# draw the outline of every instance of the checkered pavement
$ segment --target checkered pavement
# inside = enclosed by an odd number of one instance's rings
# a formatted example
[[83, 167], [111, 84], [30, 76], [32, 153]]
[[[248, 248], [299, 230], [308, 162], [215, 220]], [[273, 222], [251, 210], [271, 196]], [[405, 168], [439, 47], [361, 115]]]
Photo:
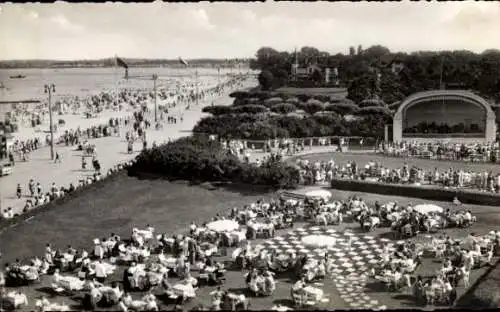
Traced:
[[[333, 272], [337, 275], [348, 275], [354, 273], [360, 274], [367, 271], [371, 266], [379, 261], [385, 244], [388, 244], [392, 250], [394, 244], [390, 240], [382, 238], [378, 238], [360, 233], [353, 233], [349, 231], [339, 232], [334, 229], [330, 229], [325, 227], [314, 227], [305, 228], [298, 228], [291, 231], [285, 235], [272, 238], [261, 243], [259, 246], [269, 251], [275, 250], [279, 253], [295, 252], [297, 254], [307, 254], [313, 258], [322, 259], [328, 251], [329, 257], [332, 261]], [[318, 248], [305, 245], [301, 238], [311, 235], [320, 235], [334, 238], [336, 242], [334, 246], [325, 248]]]

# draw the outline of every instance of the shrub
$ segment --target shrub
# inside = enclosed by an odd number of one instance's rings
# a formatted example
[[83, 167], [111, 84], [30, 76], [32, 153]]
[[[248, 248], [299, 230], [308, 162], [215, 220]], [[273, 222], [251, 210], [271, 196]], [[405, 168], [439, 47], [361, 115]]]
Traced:
[[139, 175], [145, 173], [157, 174], [172, 179], [179, 179], [204, 182], [209, 181], [245, 183], [265, 185], [274, 188], [296, 188], [299, 182], [299, 171], [285, 163], [270, 160], [259, 167], [252, 164], [243, 163], [235, 156], [228, 153], [218, 141], [211, 141], [204, 134], [185, 138], [150, 149], [144, 150], [137, 156], [136, 160], [129, 169], [129, 175]]
[[250, 95], [250, 93], [245, 91], [235, 91], [229, 94], [229, 96], [233, 98], [248, 98]]
[[294, 97], [290, 98], [289, 97], [286, 101], [286, 103], [296, 104], [301, 102], [300, 101], [298, 98]]
[[397, 110], [401, 104], [403, 102], [401, 101], [397, 101], [395, 102], [394, 102], [388, 105], [388, 107], [392, 110]]
[[325, 107], [325, 110], [335, 112], [341, 115], [353, 114], [354, 113], [359, 109], [356, 105], [352, 104], [342, 103], [338, 103], [340, 104], [332, 104]]
[[270, 107], [276, 104], [283, 103], [283, 99], [279, 97], [271, 97], [273, 98], [269, 98], [263, 101], [263, 105], [267, 106], [265, 107]]
[[280, 103], [282, 104], [273, 105], [275, 106], [271, 107], [271, 111], [281, 114], [287, 114], [293, 112], [297, 109], [295, 105], [287, 103]]
[[304, 107], [302, 109], [306, 112], [310, 114], [313, 114], [324, 109], [324, 104], [316, 100], [310, 100], [302, 106]]
[[361, 108], [356, 111], [356, 115], [375, 115], [380, 114], [385, 115], [389, 117], [393, 115], [392, 114], [391, 110], [385, 107], [381, 107], [374, 106], [370, 107], [365, 107]]
[[259, 74], [258, 79], [259, 83], [263, 90], [268, 91], [269, 89], [270, 91], [273, 86], [274, 75], [270, 71], [266, 70], [264, 70]]
[[255, 114], [260, 113], [267, 112], [268, 110], [269, 109], [262, 105], [243, 105], [235, 107], [232, 110], [233, 112], [238, 114], [243, 113]]
[[377, 99], [364, 99], [359, 105], [359, 107], [385, 107], [387, 106], [385, 102], [383, 100]]
[[234, 109], [229, 106], [216, 105], [212, 106], [207, 106], [202, 109], [202, 112], [207, 113], [209, 113], [215, 116], [232, 113], [233, 110]]

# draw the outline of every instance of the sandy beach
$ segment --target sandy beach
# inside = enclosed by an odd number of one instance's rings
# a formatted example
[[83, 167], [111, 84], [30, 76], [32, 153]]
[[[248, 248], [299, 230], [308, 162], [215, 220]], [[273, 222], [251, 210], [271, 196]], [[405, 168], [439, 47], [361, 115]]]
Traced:
[[[29, 161], [16, 163], [15, 171], [12, 175], [1, 177], [0, 182], [0, 192], [1, 208], [12, 207], [15, 213], [22, 212], [27, 196], [19, 199], [15, 196], [17, 184], [21, 183], [24, 194], [28, 189], [27, 183], [31, 179], [42, 184], [42, 191], [46, 192], [54, 182], [59, 187], [63, 185], [67, 187], [70, 183], [77, 184], [80, 179], [92, 174], [93, 170], [81, 170], [81, 162], [82, 152], [75, 151], [75, 147], [58, 146], [54, 149], [59, 153], [63, 162], [55, 164], [50, 159], [50, 149], [46, 147], [32, 152]], [[209, 105], [213, 102], [217, 105], [230, 105], [233, 99], [227, 95], [233, 91], [228, 89], [219, 97], [208, 97], [200, 101], [198, 106], [192, 105], [190, 110], [184, 110], [183, 104], [171, 110], [171, 115], [182, 113], [184, 122], [175, 124], [164, 124], [163, 130], [150, 129], [146, 132], [149, 146], [155, 141], [159, 144], [165, 142], [169, 139], [175, 139], [189, 134], [197, 121], [206, 114], [200, 111], [205, 106]], [[101, 172], [106, 172], [116, 164], [133, 159], [142, 148], [141, 142], [136, 142], [133, 154], [127, 154], [127, 147], [124, 137], [124, 130], [121, 137], [108, 137], [88, 140], [91, 144], [95, 144], [98, 158], [101, 164]], [[104, 112], [99, 118], [85, 119], [78, 115], [67, 115], [66, 120], [66, 129], [73, 129], [79, 126], [83, 128], [93, 125], [107, 123], [110, 117], [117, 117], [125, 112]], [[18, 138], [27, 137], [35, 133], [33, 128], [21, 130]], [[243, 89], [257, 85], [256, 80], [252, 78], [243, 82]], [[132, 112], [124, 113], [129, 116]]]

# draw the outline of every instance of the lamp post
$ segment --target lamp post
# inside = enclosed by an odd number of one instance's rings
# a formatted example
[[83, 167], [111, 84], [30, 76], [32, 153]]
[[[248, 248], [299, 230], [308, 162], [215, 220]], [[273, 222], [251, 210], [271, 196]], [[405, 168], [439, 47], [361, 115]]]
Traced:
[[49, 115], [50, 135], [50, 148], [51, 158], [53, 161], [54, 157], [54, 148], [53, 127], [52, 106], [51, 101], [53, 91], [54, 93], [55, 91], [55, 85], [53, 84], [47, 84], [44, 86], [44, 90], [48, 95]]
[[156, 124], [158, 122], [157, 115], [157, 92], [156, 81], [158, 78], [157, 74], [153, 74], [152, 78], [153, 80], [154, 99], [154, 110], [155, 120]]
[[199, 78], [198, 69], [196, 69], [196, 81], [195, 79], [196, 87], [196, 104], [198, 107], [199, 103], [199, 88], [198, 83], [199, 85], [198, 80]]

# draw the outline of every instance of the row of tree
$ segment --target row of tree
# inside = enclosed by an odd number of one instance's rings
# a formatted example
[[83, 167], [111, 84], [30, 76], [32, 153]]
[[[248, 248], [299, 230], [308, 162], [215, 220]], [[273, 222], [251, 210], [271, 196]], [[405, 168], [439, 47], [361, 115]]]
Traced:
[[[484, 97], [491, 100], [500, 100], [500, 50], [487, 50], [480, 54], [464, 51], [418, 52], [410, 53], [392, 52], [386, 47], [376, 45], [363, 50], [360, 46], [356, 54], [353, 47], [348, 55], [340, 54], [331, 55], [312, 47], [304, 47], [296, 52], [278, 51], [269, 47], [260, 48], [257, 52], [255, 58], [250, 61], [250, 68], [261, 70], [260, 84], [265, 89], [273, 89], [287, 85], [290, 79], [292, 65], [297, 59], [301, 68], [311, 63], [315, 63], [320, 67], [338, 68], [340, 83], [348, 88], [349, 93], [348, 97], [357, 103], [368, 98], [380, 97], [387, 103], [392, 103], [401, 100], [412, 93], [439, 88], [444, 85], [475, 90]], [[391, 64], [401, 64], [404, 65], [394, 72]]]

